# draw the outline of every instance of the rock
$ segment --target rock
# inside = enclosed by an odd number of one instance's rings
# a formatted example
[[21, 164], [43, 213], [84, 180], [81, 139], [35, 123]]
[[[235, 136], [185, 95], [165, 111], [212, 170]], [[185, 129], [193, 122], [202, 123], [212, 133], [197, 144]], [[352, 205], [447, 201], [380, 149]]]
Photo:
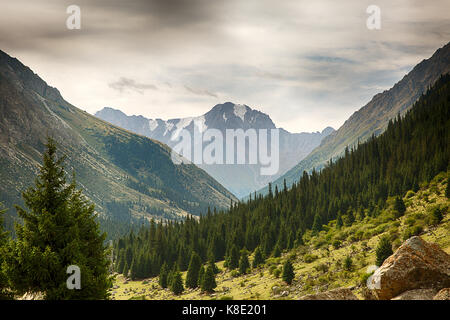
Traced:
[[393, 300], [433, 300], [433, 297], [436, 295], [437, 291], [436, 289], [416, 289], [414, 290], [410, 290], [402, 293], [394, 298], [390, 299]]
[[358, 300], [358, 299], [352, 292], [349, 288], [338, 288], [332, 290], [320, 293], [307, 295], [300, 297], [300, 300]]
[[285, 297], [289, 295], [289, 292], [288, 291], [285, 291], [281, 292], [280, 296], [283, 297]]
[[433, 297], [433, 300], [450, 300], [450, 288], [445, 288], [441, 290]]
[[396, 252], [385, 260], [381, 267], [376, 270], [369, 283], [369, 287], [374, 295], [377, 299], [386, 300], [391, 299], [407, 291], [417, 289], [440, 289], [450, 287], [450, 256], [433, 243], [427, 243], [418, 236], [414, 236], [403, 243], [396, 251]]
[[273, 286], [272, 288], [272, 292], [274, 295], [279, 294], [281, 290], [279, 286]]

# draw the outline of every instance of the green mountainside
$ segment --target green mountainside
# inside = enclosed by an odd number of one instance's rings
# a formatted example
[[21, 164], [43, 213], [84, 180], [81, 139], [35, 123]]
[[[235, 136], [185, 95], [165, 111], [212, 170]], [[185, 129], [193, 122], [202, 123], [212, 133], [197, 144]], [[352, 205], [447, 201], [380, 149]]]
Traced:
[[[327, 161], [343, 156], [345, 148], [354, 146], [369, 139], [373, 135], [378, 135], [386, 129], [390, 119], [394, 118], [399, 114], [403, 114], [412, 107], [414, 103], [420, 96], [424, 92], [442, 75], [450, 72], [450, 42], [443, 47], [437, 50], [430, 59], [424, 60], [417, 65], [397, 83], [390, 89], [374, 96], [371, 101], [351, 116], [339, 129], [323, 139], [320, 145], [315, 149], [304, 159], [285, 174], [273, 182], [273, 186], [283, 187], [284, 179], [289, 187], [302, 176], [303, 171], [311, 172], [314, 168], [318, 170], [324, 167]], [[257, 192], [263, 194], [267, 194], [268, 186]]]
[[[283, 251], [279, 257], [270, 257], [261, 265], [245, 274], [241, 274], [235, 270], [228, 270], [222, 261], [216, 263], [219, 271], [215, 278], [217, 286], [214, 293], [204, 293], [200, 288], [185, 290], [179, 295], [175, 295], [168, 289], [161, 289], [158, 277], [137, 280], [130, 280], [121, 275], [117, 275], [114, 286], [110, 291], [114, 300], [140, 299], [145, 300], [256, 300], [277, 299], [296, 300], [305, 295], [318, 293], [337, 288], [349, 288], [360, 299], [365, 298], [366, 282], [371, 273], [369, 267], [376, 265], [376, 249], [381, 237], [388, 237], [395, 251], [405, 239], [413, 235], [418, 235], [427, 242], [435, 243], [446, 252], [450, 254], [450, 225], [449, 200], [445, 195], [446, 173], [441, 173], [416, 192], [410, 191], [404, 197], [406, 212], [402, 217], [396, 218], [396, 212], [394, 208], [394, 198], [387, 199], [388, 205], [378, 217], [367, 217], [350, 225], [336, 226], [336, 220], [331, 221], [319, 234], [305, 233], [303, 244], [292, 249]], [[290, 286], [282, 280], [283, 264], [288, 260], [292, 261], [294, 272], [294, 279]], [[438, 209], [442, 211], [444, 217], [437, 224], [432, 214]], [[182, 272], [182, 279], [186, 280], [187, 272]], [[249, 257], [251, 264], [255, 259], [254, 254]], [[351, 262], [347, 267], [345, 261]]]
[[[260, 251], [265, 258], [278, 257], [282, 251], [289, 251], [300, 247], [314, 239], [315, 248], [331, 245], [338, 247], [342, 241], [368, 240], [392, 227], [399, 227], [398, 222], [406, 212], [405, 196], [413, 195], [440, 173], [439, 182], [445, 180], [450, 168], [450, 74], [440, 78], [414, 105], [403, 117], [398, 116], [394, 121], [390, 121], [385, 132], [352, 149], [347, 149], [344, 156], [335, 162], [330, 163], [320, 172], [305, 173], [291, 189], [270, 189], [268, 195], [235, 204], [230, 210], [204, 216], [200, 220], [188, 219], [182, 223], [154, 224], [115, 242], [116, 271], [134, 278], [152, 277], [158, 275], [163, 264], [174, 270], [186, 271], [191, 255], [198, 254], [203, 262], [226, 261], [226, 267], [233, 270], [239, 265], [239, 252], [255, 252]], [[423, 230], [414, 221], [402, 230], [402, 237], [407, 238]], [[345, 236], [338, 232], [343, 226], [350, 230]], [[444, 206], [437, 209], [445, 214], [447, 200], [443, 200]], [[444, 194], [442, 185], [437, 195]], [[447, 186], [445, 198], [450, 194]], [[329, 233], [331, 226], [335, 230]]]
[[50, 87], [38, 76], [16, 59], [0, 51], [0, 181], [0, 200], [8, 210], [5, 219], [6, 228], [11, 230], [15, 215], [14, 204], [22, 205], [21, 194], [33, 182], [36, 175], [47, 136], [51, 136], [58, 142], [58, 151], [67, 156], [66, 165], [68, 177], [75, 171], [78, 184], [82, 187], [84, 192], [95, 204], [104, 228], [110, 237], [129, 231], [130, 226], [154, 218], [178, 219], [188, 214], [199, 215], [207, 210], [208, 206], [220, 208], [228, 208], [231, 199], [237, 201], [235, 197], [204, 171], [193, 165], [175, 165], [171, 160], [171, 149], [164, 144], [132, 133], [100, 120], [73, 106], [64, 100], [57, 89]]

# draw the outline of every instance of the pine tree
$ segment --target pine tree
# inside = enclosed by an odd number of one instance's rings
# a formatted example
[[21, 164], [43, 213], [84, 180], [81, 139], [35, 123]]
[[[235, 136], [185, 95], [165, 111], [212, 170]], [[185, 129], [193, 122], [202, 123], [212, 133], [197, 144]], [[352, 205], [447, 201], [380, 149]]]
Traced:
[[122, 273], [124, 277], [128, 277], [129, 273], [129, 267], [127, 261], [125, 261], [124, 266]]
[[173, 283], [175, 278], [175, 276], [179, 271], [179, 269], [177, 263], [174, 263], [172, 268], [169, 272], [168, 275], [167, 284], [169, 288], [172, 288]]
[[434, 207], [431, 213], [431, 220], [434, 225], [436, 225], [440, 223], [442, 221], [443, 217], [441, 210], [439, 207]]
[[279, 243], [277, 243], [273, 251], [272, 255], [275, 259], [276, 258], [281, 256], [281, 251]]
[[214, 290], [217, 286], [215, 279], [215, 275], [213, 269], [214, 268], [210, 265], [208, 265], [204, 274], [202, 284], [201, 282], [201, 287], [202, 291], [210, 293], [215, 291]]
[[394, 210], [398, 212], [401, 217], [406, 211], [406, 207], [404, 203], [402, 198], [398, 196], [395, 198], [394, 209]]
[[241, 255], [239, 262], [239, 270], [240, 274], [246, 274], [248, 269], [250, 268], [250, 265], [248, 257], [248, 253], [246, 249], [243, 249]]
[[312, 231], [316, 233], [320, 231], [321, 231], [322, 227], [321, 217], [320, 217], [319, 213], [316, 213], [314, 219], [313, 225], [312, 227]]
[[233, 245], [228, 257], [227, 258], [227, 265], [228, 269], [232, 270], [238, 268], [239, 266], [239, 252], [236, 246], [234, 245]]
[[257, 268], [259, 266], [264, 263], [264, 260], [260, 247], [257, 247], [255, 251], [254, 257], [252, 265], [253, 268]]
[[161, 268], [159, 276], [159, 283], [162, 288], [167, 288], [168, 284], [168, 275], [169, 271], [166, 263], [164, 263]]
[[[74, 177], [71, 183], [67, 185], [63, 165], [64, 157], [57, 158], [55, 141], [49, 137], [41, 168], [34, 187], [30, 187], [23, 195], [24, 202], [29, 211], [18, 206], [16, 208], [19, 215], [23, 220], [23, 225], [16, 225], [17, 238], [12, 250], [9, 272], [11, 280], [19, 294], [27, 292], [40, 292], [44, 294], [45, 299], [57, 300], [62, 299], [105, 299], [109, 297], [108, 290], [112, 283], [108, 270], [110, 262], [108, 258], [108, 249], [103, 245], [106, 235], [100, 233], [93, 204], [89, 203], [77, 188]], [[80, 267], [81, 277], [81, 289], [68, 289], [66, 283], [68, 278], [67, 269], [71, 264]]]
[[136, 280], [137, 276], [137, 264], [134, 259], [133, 260], [130, 267], [130, 272], [129, 270], [131, 280]]
[[290, 260], [288, 259], [287, 259], [284, 264], [283, 267], [282, 279], [288, 284], [290, 285], [292, 282], [295, 276], [293, 266]]
[[199, 277], [199, 273], [201, 266], [201, 260], [199, 256], [196, 252], [193, 252], [190, 261], [187, 273], [186, 280], [186, 287], [189, 288], [194, 288], [198, 287], [199, 282], [198, 281]]
[[201, 287], [202, 285], [205, 273], [205, 267], [202, 265], [199, 272], [199, 276], [198, 281], [200, 285]]
[[184, 289], [183, 284], [181, 273], [178, 271], [173, 274], [173, 277], [170, 289], [176, 295], [178, 295], [182, 293]]
[[380, 239], [376, 249], [376, 264], [377, 266], [381, 266], [385, 260], [386, 259], [393, 254], [391, 242], [387, 236], [385, 236]]

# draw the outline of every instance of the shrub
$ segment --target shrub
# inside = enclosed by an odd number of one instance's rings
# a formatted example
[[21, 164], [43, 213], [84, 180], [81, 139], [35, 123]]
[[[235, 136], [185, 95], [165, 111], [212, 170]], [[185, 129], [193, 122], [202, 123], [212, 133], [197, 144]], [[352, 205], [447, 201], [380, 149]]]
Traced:
[[351, 271], [353, 264], [353, 262], [350, 256], [347, 256], [344, 260], [343, 264], [344, 270], [349, 271]]
[[274, 270], [273, 275], [277, 278], [279, 278], [281, 273], [281, 270], [278, 268]]
[[311, 263], [317, 259], [318, 257], [312, 254], [305, 254], [303, 257], [304, 262], [307, 263]]
[[341, 241], [336, 239], [336, 240], [333, 241], [333, 244], [332, 244], [335, 249], [341, 248], [340, 247], [342, 243], [341, 242]]
[[431, 217], [431, 223], [435, 225], [440, 223], [442, 221], [443, 217], [440, 207], [437, 206], [432, 209], [430, 217]]

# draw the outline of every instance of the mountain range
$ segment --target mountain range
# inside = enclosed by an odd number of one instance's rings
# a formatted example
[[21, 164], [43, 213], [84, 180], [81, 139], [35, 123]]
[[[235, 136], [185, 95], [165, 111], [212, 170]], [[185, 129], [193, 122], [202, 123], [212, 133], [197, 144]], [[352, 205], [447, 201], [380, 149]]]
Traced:
[[0, 50], [0, 182], [0, 201], [8, 210], [6, 217], [6, 225], [11, 229], [16, 216], [12, 208], [14, 204], [22, 205], [21, 193], [32, 184], [38, 171], [47, 136], [51, 136], [57, 141], [59, 153], [68, 156], [65, 163], [68, 176], [75, 170], [77, 181], [88, 198], [95, 203], [98, 212], [111, 237], [120, 232], [129, 232], [130, 224], [147, 221], [151, 218], [179, 219], [189, 214], [198, 215], [207, 211], [208, 206], [220, 208], [227, 208], [232, 200], [238, 199], [204, 171], [193, 164], [175, 165], [171, 160], [171, 149], [163, 143], [130, 132], [103, 121], [79, 109], [67, 102], [56, 88], [51, 87], [31, 70], [16, 59]]
[[[172, 147], [179, 142], [171, 137], [177, 137], [181, 130], [186, 129], [192, 137], [197, 123], [201, 124], [202, 130], [211, 129], [218, 129], [225, 138], [227, 129], [241, 129], [245, 131], [249, 129], [265, 129], [269, 131], [277, 128], [268, 115], [245, 105], [227, 102], [222, 104], [217, 104], [209, 111], [201, 116], [166, 120], [158, 119], [149, 119], [142, 116], [128, 116], [120, 110], [106, 107], [94, 114], [101, 119], [128, 130], [162, 142]], [[207, 172], [225, 187], [238, 197], [243, 197], [254, 191], [258, 190], [283, 174], [295, 165], [319, 145], [323, 138], [334, 132], [334, 128], [328, 127], [321, 132], [305, 133], [291, 133], [279, 127], [279, 168], [277, 173], [272, 175], [261, 175], [261, 165], [257, 164], [235, 164], [231, 165], [223, 164], [209, 164], [199, 163], [198, 166]], [[248, 153], [248, 148], [240, 151]]]
[[[373, 135], [377, 136], [387, 128], [389, 121], [398, 115], [403, 114], [411, 108], [416, 100], [430, 87], [434, 84], [439, 77], [450, 72], [450, 42], [439, 49], [428, 59], [424, 60], [418, 64], [406, 75], [390, 89], [376, 95], [367, 104], [357, 111], [337, 130], [322, 140], [319, 146], [313, 150], [310, 154], [283, 175], [273, 182], [273, 187], [282, 187], [285, 180], [288, 186], [300, 178], [304, 171], [310, 172], [314, 169], [319, 170], [324, 167], [329, 160], [341, 157], [347, 147], [352, 148], [365, 141]], [[267, 186], [257, 192], [259, 194], [267, 194], [268, 190]]]

